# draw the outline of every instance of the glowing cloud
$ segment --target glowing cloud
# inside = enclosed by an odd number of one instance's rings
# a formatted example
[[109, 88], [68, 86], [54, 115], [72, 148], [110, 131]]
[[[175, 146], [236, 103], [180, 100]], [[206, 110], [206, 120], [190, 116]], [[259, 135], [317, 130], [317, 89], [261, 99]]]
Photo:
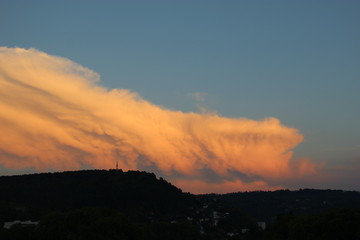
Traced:
[[[62, 170], [77, 169], [85, 166], [97, 168], [112, 168], [117, 160], [122, 169], [139, 169], [154, 168], [170, 178], [181, 175], [189, 180], [183, 181], [174, 179], [179, 185], [191, 190], [189, 181], [194, 181], [199, 187], [202, 183], [209, 191], [212, 185], [204, 182], [203, 173], [205, 168], [224, 180], [235, 191], [235, 186], [242, 190], [248, 186], [269, 188], [266, 183], [267, 179], [277, 179], [294, 175], [311, 173], [315, 170], [308, 160], [300, 161], [296, 164], [291, 163], [292, 154], [290, 150], [302, 141], [302, 135], [295, 129], [284, 126], [275, 117], [257, 121], [241, 118], [237, 119], [224, 118], [215, 114], [186, 113], [179, 111], [171, 111], [152, 104], [131, 91], [120, 89], [108, 90], [97, 85], [100, 75], [67, 59], [49, 55], [35, 49], [8, 48], [0, 47], [0, 164], [7, 168], [17, 169], [31, 167], [40, 170], [55, 169]], [[238, 178], [237, 174], [260, 180], [245, 182]], [[220, 183], [213, 183], [216, 190]]]

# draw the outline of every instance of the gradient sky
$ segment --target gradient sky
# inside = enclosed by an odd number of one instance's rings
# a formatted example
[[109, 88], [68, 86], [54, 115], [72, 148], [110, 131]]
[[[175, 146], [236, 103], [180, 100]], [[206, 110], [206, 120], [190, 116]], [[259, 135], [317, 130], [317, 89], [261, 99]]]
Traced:
[[[149, 102], [164, 109], [183, 112], [186, 119], [189, 112], [204, 114], [212, 113], [227, 119], [247, 118], [261, 122], [270, 117], [280, 120], [282, 126], [297, 129], [303, 137], [303, 141], [293, 149], [294, 153], [293, 159], [305, 159], [318, 167], [315, 174], [303, 177], [266, 179], [267, 188], [277, 187], [298, 188], [303, 187], [360, 190], [360, 103], [360, 1], [155, 1], [33, 1], [1, 0], [0, 5], [0, 46], [37, 49], [50, 55], [64, 57], [98, 73], [101, 79], [97, 84], [107, 89], [127, 89]], [[220, 191], [217, 187], [205, 186], [203, 180], [190, 177], [183, 172], [178, 176], [170, 175], [158, 165], [154, 170], [182, 186], [194, 181], [206, 191]], [[23, 169], [1, 165], [0, 174], [12, 174], [35, 171], [30, 165]], [[218, 178], [223, 174], [210, 172], [205, 178]], [[181, 184], [182, 178], [190, 181]], [[236, 190], [236, 186], [228, 189]]]

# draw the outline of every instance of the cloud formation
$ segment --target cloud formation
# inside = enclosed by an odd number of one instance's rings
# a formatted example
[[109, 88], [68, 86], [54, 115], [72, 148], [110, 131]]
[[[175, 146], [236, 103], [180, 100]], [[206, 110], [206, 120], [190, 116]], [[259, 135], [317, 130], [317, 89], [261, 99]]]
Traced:
[[[144, 169], [153, 168], [188, 191], [198, 192], [199, 186], [215, 192], [221, 186], [236, 191], [252, 189], [257, 187], [266, 189], [275, 187], [268, 185], [267, 180], [286, 178], [315, 172], [314, 167], [308, 160], [292, 161], [292, 149], [302, 141], [303, 137], [296, 129], [284, 126], [276, 118], [269, 118], [259, 121], [242, 118], [225, 118], [213, 113], [202, 114], [168, 110], [150, 103], [132, 91], [121, 89], [109, 90], [97, 85], [100, 78], [98, 74], [67, 59], [49, 55], [35, 49], [28, 49], [0, 47], [0, 164], [6, 168], [19, 169], [31, 167], [40, 170], [54, 169], [59, 170], [77, 169], [86, 167], [101, 168], [114, 168], [116, 160], [122, 169]], [[217, 182], [207, 182], [204, 170], [217, 177]]]

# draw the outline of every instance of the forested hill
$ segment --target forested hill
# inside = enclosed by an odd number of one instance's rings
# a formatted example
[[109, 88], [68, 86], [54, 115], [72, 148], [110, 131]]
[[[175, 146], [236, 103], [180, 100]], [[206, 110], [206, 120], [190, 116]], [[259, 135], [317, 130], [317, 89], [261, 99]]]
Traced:
[[155, 174], [137, 171], [130, 171], [126, 172], [113, 170], [86, 170], [82, 171], [76, 171], [52, 173], [47, 173], [13, 176], [0, 176], [0, 202], [5, 202], [26, 208], [44, 209], [45, 211], [52, 210], [64, 210], [82, 207], [92, 207], [97, 206], [121, 209], [130, 209], [134, 208], [142, 210], [151, 209], [151, 210], [158, 209], [164, 211], [175, 209], [180, 205], [183, 205], [188, 195], [181, 192], [182, 191], [161, 178], [158, 179]]
[[360, 192], [354, 191], [333, 190], [303, 189], [295, 191], [286, 190], [268, 191], [264, 191], [242, 192], [219, 195], [212, 195], [217, 197], [228, 204], [228, 205], [246, 210], [251, 216], [264, 221], [270, 221], [276, 218], [280, 214], [294, 214], [292, 215], [318, 214], [326, 209], [343, 208], [360, 208]]
[[173, 239], [206, 240], [255, 239], [360, 239], [360, 192], [334, 190], [319, 190], [307, 189], [295, 191], [283, 190], [269, 192], [265, 191], [196, 195], [185, 193], [165, 180], [150, 173], [137, 171], [95, 170], [86, 170], [58, 173], [48, 173], [14, 176], [0, 176], [0, 225], [15, 220], [31, 220], [39, 222], [36, 226], [17, 225], [9, 229], [0, 228], [0, 239], [24, 239], [29, 240], [44, 239], [105, 239], [162, 240]]
[[282, 190], [274, 191], [265, 191], [243, 192], [224, 194], [216, 194], [194, 195], [185, 192], [161, 178], [157, 178], [155, 174], [140, 171], [104, 170], [83, 170], [76, 171], [9, 176], [0, 176], [0, 206], [17, 206], [17, 208], [33, 209], [37, 211], [68, 210], [84, 207], [104, 207], [129, 210], [137, 209], [137, 211], [173, 212], [177, 209], [181, 211], [205, 205], [225, 205], [229, 208], [240, 209], [259, 220], [269, 221], [280, 214], [289, 213], [297, 215], [318, 213], [326, 208], [353, 208], [360, 207], [360, 192], [336, 190], [301, 189], [297, 191]]

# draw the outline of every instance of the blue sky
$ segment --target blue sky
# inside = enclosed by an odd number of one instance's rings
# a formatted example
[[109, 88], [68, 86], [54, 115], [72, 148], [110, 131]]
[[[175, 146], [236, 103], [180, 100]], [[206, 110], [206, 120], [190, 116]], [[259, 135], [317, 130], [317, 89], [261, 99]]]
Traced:
[[[50, 54], [68, 58], [99, 73], [101, 77], [100, 85], [110, 89], [115, 88], [128, 89], [139, 93], [141, 97], [155, 104], [174, 110], [199, 112], [199, 106], [215, 112], [222, 116], [236, 118], [242, 117], [258, 120], [268, 117], [278, 118], [284, 125], [299, 129], [305, 140], [295, 149], [296, 157], [307, 157], [316, 162], [326, 162], [327, 167], [343, 166], [360, 170], [360, 15], [360, 1], [33, 1], [1, 0], [0, 5], [0, 45], [10, 47], [35, 48]], [[333, 183], [332, 187], [355, 188], [347, 184], [358, 178], [354, 178], [338, 180], [344, 185]]]

